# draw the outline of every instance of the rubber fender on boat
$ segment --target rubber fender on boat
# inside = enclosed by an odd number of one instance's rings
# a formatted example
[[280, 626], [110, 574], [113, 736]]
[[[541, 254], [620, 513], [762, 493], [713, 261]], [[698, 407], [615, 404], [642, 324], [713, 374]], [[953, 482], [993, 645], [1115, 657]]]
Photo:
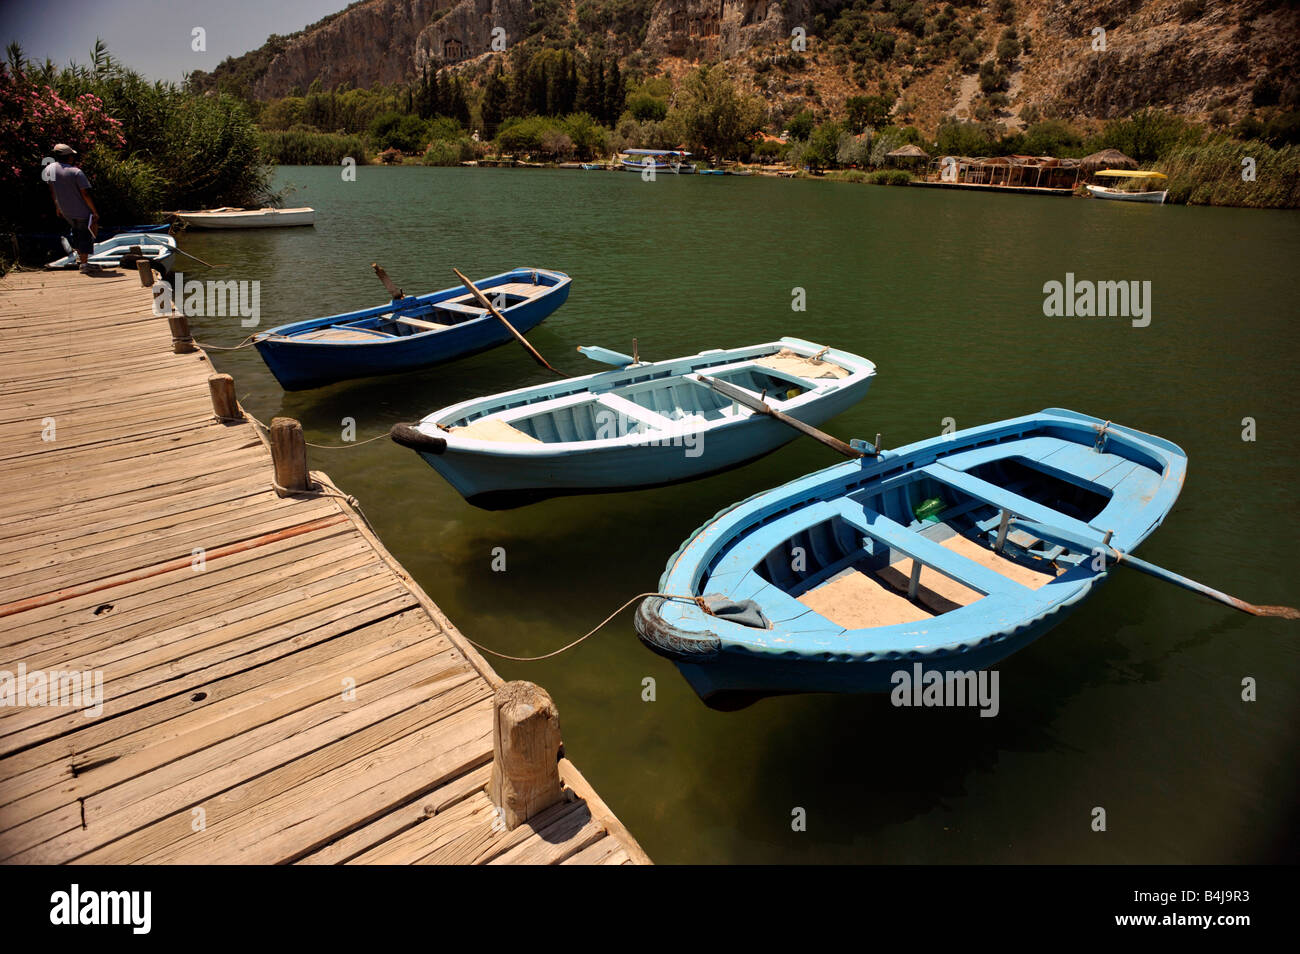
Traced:
[[390, 429], [390, 436], [393, 441], [398, 444], [420, 452], [442, 454], [446, 449], [447, 444], [445, 439], [428, 435], [409, 424], [403, 423], [397, 423]]

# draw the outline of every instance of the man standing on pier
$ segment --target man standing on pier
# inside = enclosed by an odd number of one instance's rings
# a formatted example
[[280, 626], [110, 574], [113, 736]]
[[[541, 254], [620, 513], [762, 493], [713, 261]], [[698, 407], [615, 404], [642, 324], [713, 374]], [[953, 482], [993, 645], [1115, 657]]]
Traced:
[[70, 224], [72, 230], [71, 241], [79, 260], [81, 272], [98, 271], [97, 267], [88, 265], [88, 258], [93, 249], [94, 237], [97, 232], [98, 213], [90, 193], [90, 181], [76, 163], [77, 152], [69, 145], [61, 143], [53, 147], [55, 160], [43, 169], [43, 176], [49, 184], [57, 212]]

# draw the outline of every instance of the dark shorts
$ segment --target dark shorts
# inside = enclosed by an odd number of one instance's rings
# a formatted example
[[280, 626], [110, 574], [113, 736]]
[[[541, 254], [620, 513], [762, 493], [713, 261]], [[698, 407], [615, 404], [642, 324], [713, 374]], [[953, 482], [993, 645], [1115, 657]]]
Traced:
[[80, 253], [90, 254], [93, 250], [94, 239], [88, 228], [89, 219], [69, 219], [71, 230], [70, 242], [74, 250]]

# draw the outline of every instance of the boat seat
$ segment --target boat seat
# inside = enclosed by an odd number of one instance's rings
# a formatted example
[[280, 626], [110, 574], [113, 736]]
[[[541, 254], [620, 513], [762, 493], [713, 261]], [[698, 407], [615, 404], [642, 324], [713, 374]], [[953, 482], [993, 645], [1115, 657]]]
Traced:
[[476, 440], [516, 443], [539, 444], [543, 442], [497, 418], [483, 418], [462, 426], [454, 426], [447, 430], [459, 437]]
[[327, 326], [291, 336], [296, 339], [310, 341], [353, 342], [369, 341], [379, 339], [390, 339], [397, 336], [375, 329]]
[[1027, 589], [1023, 585], [956, 552], [952, 549], [910, 530], [882, 514], [846, 499], [840, 509], [840, 515], [849, 523], [873, 538], [966, 586], [987, 594], [1012, 592]]
[[661, 431], [673, 431], [680, 423], [639, 405], [616, 394], [605, 392], [597, 396], [597, 403], [631, 420], [640, 422], [649, 428]]
[[514, 296], [528, 298], [533, 297], [550, 286], [525, 282], [512, 282], [499, 285], [486, 289], [480, 289], [490, 300], [496, 292]]
[[1099, 537], [1100, 533], [1095, 527], [991, 483], [940, 463], [936, 463], [920, 468], [921, 472], [964, 493], [1018, 516], [1051, 526], [1057, 526], [1087, 538]]
[[394, 320], [401, 324], [422, 329], [426, 331], [437, 331], [446, 330], [453, 325], [444, 324], [406, 317], [399, 317]]
[[810, 381], [823, 378], [837, 379], [847, 377], [850, 372], [841, 366], [825, 360], [819, 360], [801, 355], [789, 349], [781, 349], [778, 353], [756, 360], [755, 364]]
[[468, 305], [453, 301], [435, 302], [433, 307], [457, 313], [479, 317], [487, 314], [487, 310], [481, 307]]

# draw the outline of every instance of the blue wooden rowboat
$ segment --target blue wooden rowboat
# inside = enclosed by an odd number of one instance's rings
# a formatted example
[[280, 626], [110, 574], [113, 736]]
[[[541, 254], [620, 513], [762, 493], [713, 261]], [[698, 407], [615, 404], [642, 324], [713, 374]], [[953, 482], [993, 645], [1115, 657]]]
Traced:
[[[1090, 546], [1060, 546], [1061, 535], [1130, 552], [1159, 525], [1178, 497], [1186, 471], [1185, 452], [1166, 440], [1068, 410], [1052, 409], [927, 440], [816, 472], [736, 504], [697, 529], [669, 561], [658, 592], [704, 599], [709, 611], [690, 601], [652, 597], [639, 605], [635, 624], [643, 643], [674, 661], [698, 694], [712, 705], [728, 707], [774, 693], [888, 691], [896, 671], [966, 672], [987, 668], [1034, 640], [1069, 615], [1108, 573]], [[742, 605], [728, 609], [715, 596]]]
[[[407, 296], [370, 309], [282, 325], [255, 336], [252, 342], [284, 390], [297, 390], [316, 387], [341, 380], [406, 371], [468, 356], [513, 340], [509, 329], [478, 304], [466, 287], [462, 285], [421, 296]], [[518, 268], [475, 283], [521, 334], [533, 328], [563, 304], [569, 295], [571, 278], [562, 272], [533, 268]]]
[[400, 424], [393, 428], [393, 440], [415, 450], [469, 502], [486, 509], [504, 509], [559, 495], [627, 490], [689, 480], [732, 467], [761, 456], [797, 437], [795, 430], [734, 403], [697, 378], [700, 373], [736, 386], [757, 398], [765, 391], [770, 405], [810, 425], [823, 422], [865, 397], [876, 367], [863, 357], [795, 338], [783, 338], [778, 341], [649, 363], [600, 348], [582, 348], [590, 356], [619, 368], [467, 401], [430, 413], [415, 426]]

